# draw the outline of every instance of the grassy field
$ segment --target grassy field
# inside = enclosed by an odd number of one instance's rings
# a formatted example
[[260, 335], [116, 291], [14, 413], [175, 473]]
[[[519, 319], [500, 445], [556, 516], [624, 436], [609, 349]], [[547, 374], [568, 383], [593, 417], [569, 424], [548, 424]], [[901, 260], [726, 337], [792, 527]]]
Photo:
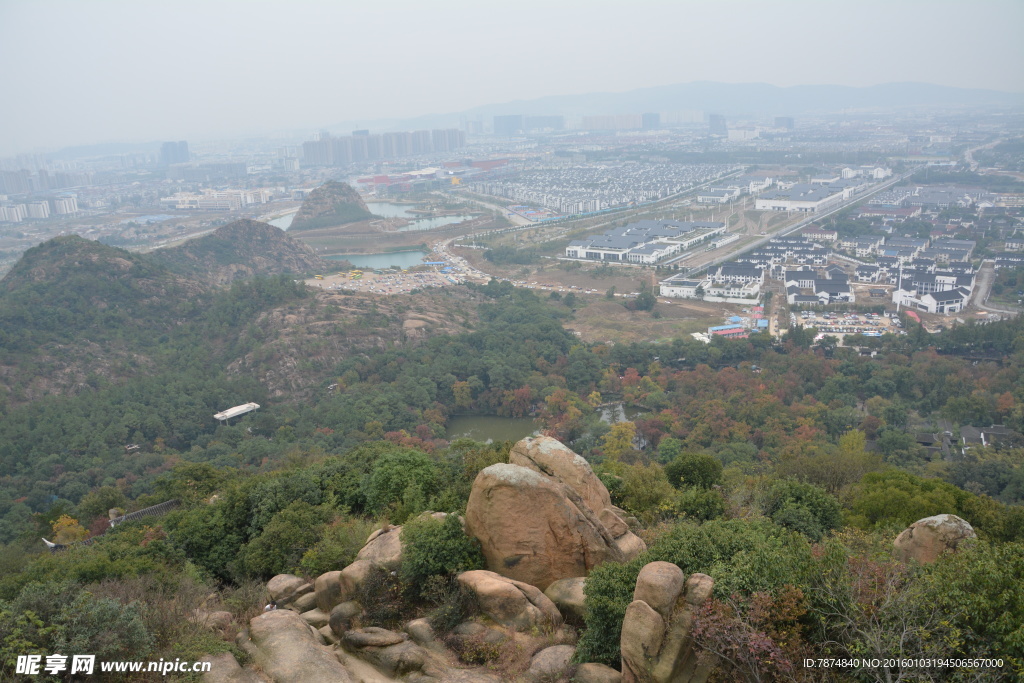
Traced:
[[726, 316], [738, 313], [741, 307], [725, 304], [708, 304], [701, 302], [683, 302], [663, 303], [661, 299], [652, 312], [630, 311], [624, 307], [622, 299], [610, 300], [602, 298], [584, 297], [571, 320], [567, 321], [565, 326], [579, 335], [586, 342], [610, 342], [621, 344], [644, 341], [655, 342], [667, 342], [694, 332], [705, 332], [709, 326], [722, 324]]

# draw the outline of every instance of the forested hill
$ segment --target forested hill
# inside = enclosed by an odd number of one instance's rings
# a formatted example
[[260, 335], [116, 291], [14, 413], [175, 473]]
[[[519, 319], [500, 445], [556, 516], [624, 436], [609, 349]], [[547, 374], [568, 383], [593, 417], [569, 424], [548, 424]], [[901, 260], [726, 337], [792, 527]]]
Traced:
[[238, 279], [286, 273], [306, 274], [327, 270], [330, 266], [315, 254], [312, 248], [281, 230], [265, 223], [242, 219], [219, 228], [211, 234], [188, 241], [179, 246], [155, 251], [149, 256], [154, 260], [165, 265], [173, 271], [216, 285], [229, 284]]
[[309, 194], [291, 223], [290, 231], [307, 230], [336, 226], [369, 219], [374, 217], [356, 191], [348, 184], [329, 180]]
[[148, 332], [170, 329], [192, 314], [205, 299], [208, 288], [200, 283], [171, 273], [163, 266], [145, 257], [76, 236], [61, 236], [29, 249], [0, 283], [0, 360], [9, 360], [12, 354], [34, 353], [40, 346], [53, 342], [115, 342], [144, 330]]

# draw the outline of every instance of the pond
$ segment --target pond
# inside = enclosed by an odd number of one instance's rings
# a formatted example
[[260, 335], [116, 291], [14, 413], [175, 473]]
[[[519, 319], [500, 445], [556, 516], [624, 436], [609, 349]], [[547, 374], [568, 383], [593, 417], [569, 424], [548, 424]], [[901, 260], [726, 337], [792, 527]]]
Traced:
[[392, 252], [379, 254], [336, 254], [323, 257], [328, 260], [347, 260], [354, 266], [371, 269], [386, 268], [393, 266], [398, 266], [404, 269], [416, 266], [423, 265], [423, 258], [427, 253], [421, 250], [413, 251]]
[[417, 214], [410, 212], [416, 208], [417, 204], [398, 204], [387, 202], [371, 202], [366, 204], [370, 212], [378, 216], [406, 218], [412, 221], [407, 225], [397, 229], [402, 232], [430, 230], [447, 225], [456, 224], [474, 218], [470, 215], [460, 215], [417, 218]]
[[600, 407], [600, 416], [601, 420], [609, 424], [613, 424], [626, 421], [633, 421], [646, 415], [650, 412], [644, 409], [633, 406], [625, 406], [622, 402]]
[[538, 426], [532, 418], [520, 418], [489, 416], [453, 416], [448, 421], [445, 438], [451, 440], [462, 438], [467, 438], [482, 442], [500, 441], [509, 440], [516, 441], [529, 436], [539, 434]]

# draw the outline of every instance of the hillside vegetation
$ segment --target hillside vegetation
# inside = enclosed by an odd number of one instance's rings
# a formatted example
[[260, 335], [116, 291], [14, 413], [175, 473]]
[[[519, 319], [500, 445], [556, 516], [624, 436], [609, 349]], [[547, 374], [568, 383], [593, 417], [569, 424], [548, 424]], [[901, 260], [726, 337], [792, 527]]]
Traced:
[[[0, 407], [0, 558], [0, 650], [53, 651], [72, 637], [103, 644], [110, 657], [183, 657], [234, 648], [206, 631], [179, 629], [159, 617], [160, 611], [197, 607], [208, 594], [242, 625], [267, 601], [261, 582], [284, 572], [311, 579], [351, 563], [371, 529], [410, 521], [416, 551], [363, 594], [363, 625], [391, 628], [423, 614], [455, 624], [472, 612], [451, 585], [455, 573], [480, 562], [458, 525], [417, 527], [422, 511], [464, 512], [479, 471], [508, 460], [511, 444], [445, 440], [447, 420], [456, 413], [527, 418], [585, 458], [649, 548], [637, 560], [595, 568], [586, 584], [587, 617], [579, 624], [578, 660], [619, 665], [619, 634], [642, 564], [658, 559], [714, 578], [714, 594], [695, 622], [697, 644], [722, 656], [715, 680], [885, 680], [885, 676], [842, 667], [823, 675], [800, 665], [805, 657], [997, 657], [1005, 662], [999, 671], [899, 665], [886, 673], [893, 680], [1010, 680], [1024, 674], [1024, 450], [1018, 442], [937, 453], [920, 445], [917, 435], [945, 419], [957, 443], [961, 428], [996, 424], [1024, 431], [1024, 319], [968, 326], [931, 336], [907, 320], [909, 335], [864, 340], [876, 355], [814, 343], [814, 331], [797, 328], [778, 343], [766, 336], [704, 344], [685, 337], [661, 344], [585, 344], [564, 328], [572, 308], [501, 282], [455, 289], [434, 299], [320, 299], [286, 276], [247, 282], [207, 294], [210, 303], [181, 325], [137, 329], [135, 344], [162, 349], [156, 368], [120, 384], [99, 382], [81, 395]], [[901, 562], [893, 553], [893, 538], [910, 523], [937, 514], [955, 514], [972, 525], [979, 540], [928, 565]], [[324, 353], [303, 372], [319, 377], [315, 392], [297, 392], [252, 369], [302, 364], [302, 353], [280, 362], [293, 338], [311, 350], [364, 335], [347, 353]], [[412, 316], [417, 301], [432, 302], [433, 336], [388, 338], [400, 316]], [[108, 528], [109, 508], [133, 510], [172, 499], [183, 502], [173, 514]], [[52, 265], [16, 268], [13, 293], [46, 285]], [[125, 300], [146, 303], [148, 288], [166, 276], [124, 256], [124, 271], [149, 273]], [[224, 426], [211, 419], [212, 412], [246, 401], [260, 402], [261, 409]], [[92, 536], [94, 544], [56, 555], [43, 554], [40, 535], [70, 541]], [[85, 625], [48, 606], [64, 600], [83, 613], [126, 615]], [[609, 402], [630, 406], [634, 419], [609, 425], [600, 415]], [[350, 309], [345, 324], [315, 322], [331, 306]], [[503, 667], [500, 651], [481, 649], [463, 655]], [[75, 325], [88, 334], [101, 311], [91, 310]], [[55, 334], [40, 323], [28, 334]]]
[[331, 266], [318, 256], [308, 245], [291, 237], [285, 232], [268, 224], [250, 220], [237, 220], [207, 235], [190, 240], [178, 246], [157, 250], [150, 255], [152, 259], [173, 271], [215, 285], [225, 285], [239, 279], [288, 273], [302, 275], [328, 270]]

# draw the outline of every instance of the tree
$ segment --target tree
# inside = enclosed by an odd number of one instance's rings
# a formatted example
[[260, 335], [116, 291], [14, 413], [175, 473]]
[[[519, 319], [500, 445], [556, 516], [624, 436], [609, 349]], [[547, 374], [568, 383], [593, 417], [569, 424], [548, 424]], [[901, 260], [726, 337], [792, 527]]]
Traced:
[[782, 480], [772, 485], [768, 491], [765, 503], [765, 514], [777, 524], [805, 534], [811, 541], [819, 541], [827, 532], [839, 527], [841, 522], [841, 510], [838, 500], [814, 485], [790, 480]]
[[636, 427], [634, 423], [629, 421], [624, 421], [612, 425], [608, 433], [602, 437], [602, 451], [607, 459], [617, 462], [625, 454], [633, 449], [633, 444], [636, 434]]
[[712, 455], [696, 452], [684, 452], [676, 456], [665, 468], [666, 474], [670, 483], [676, 488], [693, 487], [708, 489], [722, 483], [722, 464]]
[[606, 291], [605, 298], [610, 300], [614, 299], [616, 293], [616, 289], [614, 285]]
[[66, 545], [85, 540], [88, 536], [88, 531], [75, 519], [67, 515], [62, 515], [51, 525], [55, 543]]

